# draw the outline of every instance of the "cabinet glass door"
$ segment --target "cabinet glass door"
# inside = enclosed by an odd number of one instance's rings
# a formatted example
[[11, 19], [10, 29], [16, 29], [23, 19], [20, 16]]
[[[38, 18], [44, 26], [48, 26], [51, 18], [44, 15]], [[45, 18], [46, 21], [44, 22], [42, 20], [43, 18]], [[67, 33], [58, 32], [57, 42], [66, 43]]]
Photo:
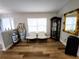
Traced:
[[57, 37], [56, 36], [57, 24], [54, 20], [53, 22], [53, 25], [52, 30], [53, 34], [52, 32], [53, 37]]

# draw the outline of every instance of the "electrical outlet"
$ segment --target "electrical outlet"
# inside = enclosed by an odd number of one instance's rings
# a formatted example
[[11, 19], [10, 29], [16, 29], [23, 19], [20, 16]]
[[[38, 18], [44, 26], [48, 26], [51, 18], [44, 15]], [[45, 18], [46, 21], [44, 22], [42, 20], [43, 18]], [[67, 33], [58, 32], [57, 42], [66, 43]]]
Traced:
[[66, 40], [68, 39], [64, 39], [64, 42], [68, 41]]

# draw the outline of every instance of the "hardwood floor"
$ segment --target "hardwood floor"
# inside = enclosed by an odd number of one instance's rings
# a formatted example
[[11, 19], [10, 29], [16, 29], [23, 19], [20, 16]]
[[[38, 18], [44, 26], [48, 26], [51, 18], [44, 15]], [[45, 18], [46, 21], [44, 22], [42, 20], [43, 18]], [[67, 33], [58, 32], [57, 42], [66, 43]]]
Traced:
[[21, 42], [12, 47], [8, 50], [6, 52], [2, 52], [2, 54], [0, 51], [0, 59], [79, 59], [79, 57], [75, 57], [67, 55], [65, 55], [64, 50], [64, 46], [59, 42], [49, 39], [48, 39], [47, 43], [31, 43]]

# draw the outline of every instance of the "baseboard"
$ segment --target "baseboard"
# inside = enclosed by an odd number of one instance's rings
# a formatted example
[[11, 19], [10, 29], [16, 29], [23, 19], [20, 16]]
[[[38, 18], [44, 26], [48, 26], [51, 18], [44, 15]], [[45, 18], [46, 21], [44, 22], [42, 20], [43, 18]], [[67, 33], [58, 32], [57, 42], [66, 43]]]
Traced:
[[79, 45], [78, 47], [77, 55], [79, 58]]
[[7, 47], [1, 50], [6, 51], [13, 45], [13, 44], [14, 43], [11, 44]]
[[66, 45], [66, 43], [61, 40], [60, 41], [65, 47]]

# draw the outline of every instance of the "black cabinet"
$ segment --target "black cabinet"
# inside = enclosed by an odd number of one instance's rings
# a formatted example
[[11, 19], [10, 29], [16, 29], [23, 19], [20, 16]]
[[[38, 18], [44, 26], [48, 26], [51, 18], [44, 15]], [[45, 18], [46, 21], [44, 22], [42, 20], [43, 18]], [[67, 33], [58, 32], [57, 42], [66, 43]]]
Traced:
[[77, 56], [78, 49], [79, 43], [79, 38], [74, 36], [69, 36], [67, 42], [65, 49], [65, 54], [76, 56]]
[[60, 37], [61, 25], [61, 18], [59, 17], [55, 17], [51, 18], [51, 38], [53, 38], [58, 41], [59, 41]]

